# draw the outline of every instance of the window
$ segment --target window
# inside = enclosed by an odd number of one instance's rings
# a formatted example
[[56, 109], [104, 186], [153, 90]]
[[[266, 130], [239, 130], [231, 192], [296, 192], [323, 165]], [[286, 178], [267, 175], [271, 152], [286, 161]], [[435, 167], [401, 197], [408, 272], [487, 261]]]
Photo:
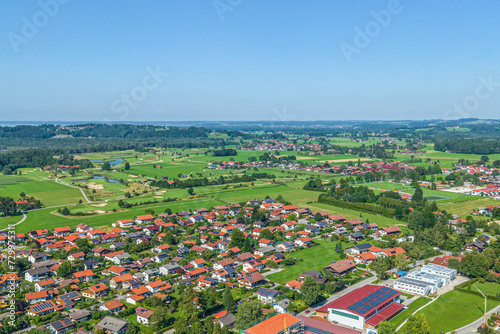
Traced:
[[358, 316], [346, 313], [334, 310], [330, 310], [331, 313], [334, 314], [349, 318], [357, 320], [359, 320], [359, 318]]

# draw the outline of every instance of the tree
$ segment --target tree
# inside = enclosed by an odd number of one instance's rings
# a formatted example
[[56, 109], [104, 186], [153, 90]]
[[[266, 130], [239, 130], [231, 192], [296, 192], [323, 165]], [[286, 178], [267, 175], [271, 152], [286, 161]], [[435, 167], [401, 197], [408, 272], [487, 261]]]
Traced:
[[[139, 334], [141, 331], [140, 327], [132, 322], [130, 322], [127, 328], [126, 334]], [[153, 315], [154, 317], [154, 314]]]
[[460, 265], [460, 271], [466, 275], [475, 277], [484, 278], [488, 274], [488, 270], [490, 266], [490, 262], [488, 258], [483, 254], [468, 254], [461, 260]]
[[153, 314], [151, 317], [151, 322], [157, 325], [158, 328], [162, 328], [166, 326], [168, 322], [170, 315], [170, 313], [167, 307], [166, 308], [164, 304], [160, 306], [155, 308], [154, 307]]
[[414, 210], [409, 214], [408, 219], [408, 228], [409, 228], [413, 230], [418, 230], [423, 228], [424, 222], [424, 216], [422, 212], [417, 210]]
[[421, 188], [419, 187], [417, 187], [413, 196], [412, 197], [412, 201], [415, 202], [419, 203], [423, 202], [423, 193]]
[[380, 279], [381, 279], [385, 278], [386, 274], [386, 273], [390, 268], [391, 270], [391, 266], [390, 261], [392, 260], [388, 257], [379, 257], [374, 260], [370, 266], [370, 268], [376, 272], [376, 276]]
[[232, 232], [231, 237], [231, 241], [229, 246], [230, 248], [235, 247], [242, 249], [243, 246], [246, 240], [244, 233], [240, 230], [238, 229], [236, 229]]
[[408, 262], [404, 255], [402, 254], [398, 254], [394, 257], [394, 261], [395, 265], [398, 270], [407, 270], [408, 268]]
[[66, 207], [64, 207], [61, 212], [61, 214], [66, 215], [70, 215], [70, 210]]
[[229, 285], [226, 285], [225, 292], [224, 290], [223, 303], [224, 307], [230, 314], [234, 314], [234, 313], [236, 309], [236, 304], [232, 295]]
[[262, 315], [262, 310], [260, 305], [257, 301], [253, 300], [254, 301], [245, 302], [240, 305], [237, 310], [235, 317], [235, 328], [239, 330], [244, 328], [258, 320]]
[[459, 270], [460, 266], [460, 261], [456, 258], [452, 258], [448, 260], [448, 268], [453, 269]]
[[56, 271], [58, 276], [61, 277], [67, 278], [68, 277], [72, 274], [73, 270], [73, 266], [72, 265], [69, 261], [66, 261], [62, 263]]
[[127, 161], [124, 166], [124, 170], [129, 170], [130, 169], [130, 165]]
[[190, 196], [194, 194], [194, 189], [191, 187], [189, 187], [187, 191]]
[[406, 329], [405, 333], [410, 334], [429, 334], [430, 332], [430, 328], [428, 324], [424, 314], [420, 312], [420, 314], [410, 316], [406, 324]]
[[274, 235], [273, 234], [270, 230], [266, 228], [267, 229], [263, 229], [260, 233], [260, 237], [264, 239], [272, 240], [274, 239]]
[[300, 289], [301, 294], [303, 299], [306, 304], [310, 306], [318, 302], [318, 299], [320, 295], [320, 289], [318, 285], [311, 276], [306, 276]]
[[103, 171], [106, 171], [111, 170], [111, 166], [109, 162], [107, 161], [103, 163], [101, 167], [102, 172]]
[[341, 253], [343, 252], [341, 243], [337, 243], [336, 246], [336, 253], [340, 254]]
[[380, 323], [378, 327], [378, 334], [396, 334], [396, 330], [395, 326], [391, 323], [386, 321], [384, 321]]

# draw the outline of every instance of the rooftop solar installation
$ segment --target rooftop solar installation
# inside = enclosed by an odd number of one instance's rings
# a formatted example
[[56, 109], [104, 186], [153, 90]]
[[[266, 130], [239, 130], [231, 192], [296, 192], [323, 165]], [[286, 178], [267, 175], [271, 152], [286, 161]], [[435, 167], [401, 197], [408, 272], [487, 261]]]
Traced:
[[380, 291], [386, 292], [391, 290], [386, 287], [381, 288]]
[[347, 308], [350, 310], [355, 311], [359, 308], [353, 305]]
[[371, 293], [368, 297], [372, 299], [374, 299], [378, 297], [378, 295], [374, 293], [372, 295]]
[[383, 296], [378, 297], [376, 300], [377, 300], [381, 302], [383, 302], [387, 300], [387, 298]]
[[356, 306], [361, 307], [365, 304], [361, 302], [360, 302], [358, 302], [354, 304]]

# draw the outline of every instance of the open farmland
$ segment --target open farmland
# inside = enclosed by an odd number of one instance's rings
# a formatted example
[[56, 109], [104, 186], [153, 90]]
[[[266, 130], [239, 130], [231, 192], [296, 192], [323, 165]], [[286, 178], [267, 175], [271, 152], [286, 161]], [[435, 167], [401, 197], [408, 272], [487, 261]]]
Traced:
[[28, 177], [4, 176], [0, 176], [0, 196], [9, 197], [16, 199], [18, 199], [20, 193], [24, 193], [28, 196], [32, 196], [41, 201], [46, 206], [52, 206], [78, 203], [79, 200], [84, 200], [80, 190], [76, 189], [48, 180], [36, 180]]

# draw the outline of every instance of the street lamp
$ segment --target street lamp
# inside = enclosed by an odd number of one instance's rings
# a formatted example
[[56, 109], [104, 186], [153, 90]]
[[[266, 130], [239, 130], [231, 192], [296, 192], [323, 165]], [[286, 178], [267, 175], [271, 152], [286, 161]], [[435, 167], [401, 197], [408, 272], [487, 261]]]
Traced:
[[484, 304], [485, 305], [484, 308], [484, 323], [487, 324], [487, 318], [486, 314], [487, 306], [487, 295], [486, 295], [479, 290], [475, 285], [476, 284], [473, 284], [474, 288], [476, 288], [481, 294], [485, 299]]

